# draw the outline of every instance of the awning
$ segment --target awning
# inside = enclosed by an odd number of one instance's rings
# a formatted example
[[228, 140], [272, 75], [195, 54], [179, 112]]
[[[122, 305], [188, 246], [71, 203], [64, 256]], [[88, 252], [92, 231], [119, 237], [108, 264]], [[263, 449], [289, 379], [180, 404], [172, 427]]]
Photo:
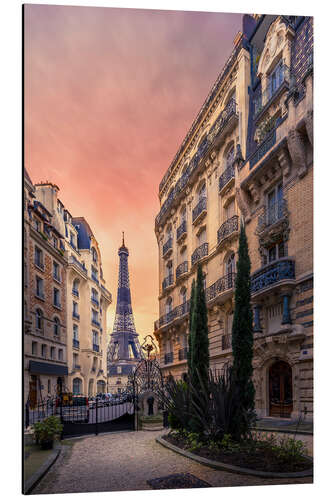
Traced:
[[39, 362], [31, 360], [30, 359], [29, 366], [29, 371], [32, 373], [36, 374], [55, 375], [61, 376], [66, 375], [68, 375], [68, 367], [63, 365], [59, 365], [50, 363]]

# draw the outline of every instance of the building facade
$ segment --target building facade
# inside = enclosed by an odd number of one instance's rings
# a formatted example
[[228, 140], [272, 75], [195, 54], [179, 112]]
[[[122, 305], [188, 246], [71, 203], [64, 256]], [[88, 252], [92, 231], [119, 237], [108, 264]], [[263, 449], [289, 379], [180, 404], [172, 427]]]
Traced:
[[66, 282], [67, 273], [65, 256], [61, 248], [62, 236], [53, 224], [52, 215], [43, 204], [39, 202], [36, 196], [36, 191], [26, 170], [24, 176], [24, 233], [23, 237], [24, 257], [24, 271], [23, 275], [24, 289], [24, 400], [34, 406], [38, 401], [65, 389], [68, 374], [67, 355]]
[[201, 262], [204, 273], [208, 311], [210, 367], [218, 370], [231, 361], [231, 333], [234, 303], [233, 296], [240, 219], [245, 223], [252, 268], [251, 284], [254, 315], [254, 382], [256, 389], [256, 407], [258, 415], [296, 417], [306, 408], [307, 418], [312, 418], [313, 391], [312, 386], [313, 311], [312, 221], [312, 55], [313, 48], [312, 18], [285, 16], [245, 16], [243, 20], [243, 32], [237, 35], [233, 51], [161, 182], [159, 189], [161, 208], [155, 222], [155, 231], [159, 247], [160, 318], [155, 322], [154, 332], [159, 343], [163, 373], [180, 378], [187, 372], [188, 316], [191, 283], [195, 275], [197, 263]]

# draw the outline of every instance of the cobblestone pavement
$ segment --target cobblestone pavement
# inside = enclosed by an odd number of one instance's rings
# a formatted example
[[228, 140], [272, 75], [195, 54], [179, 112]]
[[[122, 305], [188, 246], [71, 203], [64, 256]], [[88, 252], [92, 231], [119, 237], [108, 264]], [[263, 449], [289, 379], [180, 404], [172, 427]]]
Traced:
[[156, 437], [164, 433], [160, 431], [139, 431], [133, 432], [115, 433], [89, 437], [75, 441], [72, 446], [66, 446], [55, 464], [34, 490], [32, 494], [49, 493], [61, 493], [101, 491], [122, 491], [150, 489], [147, 480], [171, 474], [188, 472], [216, 487], [229, 486], [240, 486], [299, 483], [312, 483], [312, 477], [286, 480], [263, 479], [250, 476], [233, 474], [228, 472], [214, 470], [173, 452], [155, 442]]

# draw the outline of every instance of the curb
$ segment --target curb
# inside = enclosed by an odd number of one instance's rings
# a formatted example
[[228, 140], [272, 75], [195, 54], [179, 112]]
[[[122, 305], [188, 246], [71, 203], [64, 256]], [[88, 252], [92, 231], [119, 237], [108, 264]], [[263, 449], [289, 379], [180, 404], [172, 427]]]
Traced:
[[[295, 430], [285, 429], [282, 430], [281, 428], [277, 429], [272, 428], [254, 427], [252, 430], [264, 432], [274, 432], [290, 434], [295, 434]], [[313, 431], [308, 431], [304, 430], [300, 431], [298, 430], [296, 434], [297, 435], [308, 435], [313, 436]]]
[[48, 458], [34, 474], [26, 481], [24, 481], [24, 494], [29, 494], [38, 483], [44, 476], [51, 467], [54, 464], [58, 457], [62, 448], [61, 444], [56, 444], [53, 452]]
[[177, 447], [174, 445], [168, 442], [161, 437], [157, 437], [155, 441], [167, 448], [188, 458], [207, 466], [218, 470], [222, 470], [233, 473], [240, 474], [250, 475], [263, 478], [297, 478], [308, 477], [313, 475], [313, 468], [303, 471], [299, 472], [295, 472], [285, 473], [257, 471], [252, 469], [243, 468], [205, 458], [194, 454], [190, 452]]

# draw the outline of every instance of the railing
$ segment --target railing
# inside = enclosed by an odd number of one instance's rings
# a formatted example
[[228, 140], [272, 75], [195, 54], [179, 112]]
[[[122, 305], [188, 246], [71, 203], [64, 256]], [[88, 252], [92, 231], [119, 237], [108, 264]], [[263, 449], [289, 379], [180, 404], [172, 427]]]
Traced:
[[79, 340], [75, 339], [73, 339], [73, 347], [75, 348], [79, 348], [80, 344]]
[[269, 206], [266, 206], [262, 215], [258, 217], [258, 231], [262, 231], [266, 228], [285, 218], [288, 214], [287, 209], [287, 203], [285, 199], [282, 199]]
[[171, 236], [163, 246], [163, 255], [164, 257], [167, 253], [172, 247], [173, 241], [172, 237]]
[[194, 223], [199, 216], [201, 214], [205, 211], [207, 210], [207, 199], [206, 197], [202, 197], [192, 212], [192, 222]]
[[173, 285], [174, 281], [173, 275], [168, 275], [170, 276], [165, 277], [162, 283], [162, 289], [164, 290], [168, 287], [172, 285]]
[[239, 216], [235, 215], [229, 219], [222, 224], [217, 232], [217, 240], [218, 244], [227, 237], [231, 234], [237, 231], [238, 231], [238, 217]]
[[164, 356], [164, 364], [168, 364], [173, 362], [173, 352], [169, 352], [171, 353], [166, 353]]
[[87, 274], [87, 270], [84, 264], [81, 264], [75, 256], [71, 255], [69, 257], [69, 264], [72, 264], [79, 268], [86, 276]]
[[213, 284], [205, 290], [206, 301], [208, 302], [216, 297], [222, 293], [233, 288], [234, 288], [235, 284], [236, 273], [230, 273], [220, 278]]
[[72, 315], [74, 316], [72, 317], [79, 320], [80, 318], [80, 316], [77, 312], [73, 311]]
[[249, 163], [250, 161], [250, 170], [254, 165], [272, 148], [276, 141], [276, 129], [274, 129], [267, 137], [258, 147], [254, 153], [250, 158]]
[[193, 253], [191, 257], [191, 260], [192, 266], [198, 261], [202, 258], [208, 255], [208, 242], [204, 243], [196, 249]]
[[180, 317], [188, 313], [189, 311], [189, 301], [186, 302], [181, 304], [176, 307], [164, 315], [159, 318], [155, 323], [155, 330], [156, 330], [160, 327], [169, 323], [173, 321], [175, 318]]
[[91, 298], [91, 302], [97, 306], [97, 307], [99, 306], [99, 302], [97, 298], [96, 300], [96, 298], [92, 296]]
[[181, 238], [187, 231], [187, 224], [186, 220], [183, 220], [179, 227], [177, 229], [177, 240]]
[[99, 286], [99, 281], [96, 275], [92, 274], [91, 277]]
[[77, 289], [73, 288], [72, 290], [72, 294], [77, 297], [79, 297], [79, 291]]
[[188, 261], [185, 261], [178, 265], [178, 267], [176, 269], [176, 279], [178, 279], [183, 274], [188, 272]]
[[92, 347], [93, 351], [98, 352], [99, 352], [99, 345], [97, 344], [93, 344]]
[[188, 182], [193, 173], [195, 172], [201, 160], [209, 149], [211, 145], [215, 140], [218, 135], [220, 135], [232, 116], [237, 116], [237, 108], [235, 100], [231, 99], [219, 115], [210, 129], [205, 140], [203, 141], [198, 150], [192, 158], [188, 168], [177, 182], [174, 188], [170, 192], [168, 197], [161, 207], [160, 211], [155, 220], [155, 224], [159, 224], [173, 202], [178, 193], [182, 191]]
[[226, 350], [231, 348], [232, 341], [232, 337], [229, 333], [228, 335], [223, 335], [222, 338], [222, 350]]
[[92, 319], [92, 324], [98, 327], [100, 327], [100, 322], [97, 320], [93, 318]]
[[235, 169], [233, 165], [229, 165], [224, 171], [220, 177], [219, 180], [219, 191], [221, 191], [224, 186], [233, 178], [235, 177]]
[[255, 293], [273, 285], [283, 280], [290, 279], [295, 279], [295, 261], [288, 259], [282, 259], [280, 260], [265, 266], [252, 274], [251, 279], [251, 293]]
[[179, 349], [178, 354], [178, 359], [179, 361], [186, 360], [187, 358], [188, 349], [185, 347], [186, 348]]
[[258, 116], [260, 112], [264, 109], [279, 91], [284, 84], [289, 84], [290, 72], [289, 67], [285, 65], [281, 65], [279, 69], [280, 69], [276, 76], [277, 80], [276, 81], [276, 86], [273, 88], [270, 81], [268, 84], [268, 86], [262, 94], [255, 100], [254, 105], [254, 117]]

